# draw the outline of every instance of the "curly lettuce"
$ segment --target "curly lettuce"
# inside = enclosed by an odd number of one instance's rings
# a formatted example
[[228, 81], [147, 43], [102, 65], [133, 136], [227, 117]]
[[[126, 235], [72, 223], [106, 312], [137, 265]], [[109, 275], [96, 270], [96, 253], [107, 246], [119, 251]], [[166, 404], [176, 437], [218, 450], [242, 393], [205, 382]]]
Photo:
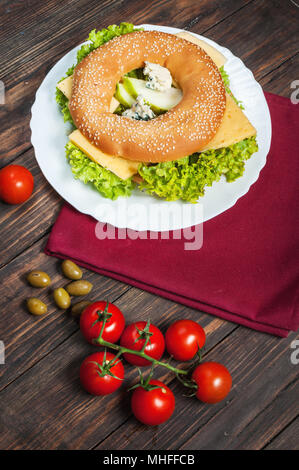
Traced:
[[230, 95], [238, 106], [242, 109], [244, 109], [244, 107], [241, 101], [237, 100], [237, 99], [233, 94], [230, 89], [230, 81], [229, 76], [225, 69], [224, 70], [224, 66], [221, 66], [219, 70], [221, 74], [222, 79], [225, 87], [226, 92]]
[[66, 147], [66, 156], [71, 167], [72, 172], [75, 178], [80, 180], [86, 184], [91, 183], [101, 195], [107, 198], [114, 200], [121, 196], [130, 196], [135, 185], [131, 178], [124, 180], [115, 175], [115, 174], [89, 159], [79, 148], [69, 141]]
[[68, 105], [68, 100], [64, 94], [57, 88], [56, 89], [56, 101], [58, 104], [60, 108], [60, 110], [63, 116], [64, 122], [70, 122], [74, 128], [75, 126], [75, 125], [71, 116]]
[[155, 165], [148, 166], [141, 164], [138, 171], [143, 180], [139, 188], [152, 195], [156, 195], [169, 201], [181, 199], [192, 203], [196, 203], [199, 197], [204, 195], [205, 187], [211, 186], [214, 181], [218, 181], [222, 175], [225, 175], [227, 181], [230, 182], [234, 181], [244, 173], [245, 163], [258, 149], [255, 136], [241, 141], [228, 147], [193, 154], [176, 161], [163, 162]]

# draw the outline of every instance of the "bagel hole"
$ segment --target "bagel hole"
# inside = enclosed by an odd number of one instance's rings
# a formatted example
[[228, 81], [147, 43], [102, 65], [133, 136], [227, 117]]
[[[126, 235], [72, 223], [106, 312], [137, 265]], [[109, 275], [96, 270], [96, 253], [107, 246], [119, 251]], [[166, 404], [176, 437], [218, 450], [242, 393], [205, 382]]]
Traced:
[[[117, 92], [118, 84], [125, 85], [125, 78], [132, 78], [140, 80], [147, 81], [147, 76], [144, 75], [143, 71], [144, 67], [140, 68], [134, 69], [126, 73], [120, 80], [116, 86], [116, 89], [114, 94], [115, 98], [119, 100], [120, 104], [114, 112], [115, 113], [123, 116], [123, 112], [132, 108], [133, 103], [129, 106], [125, 104], [125, 100], [120, 99], [120, 97]], [[156, 115], [148, 120], [154, 119], [161, 115], [166, 113], [176, 105], [172, 106], [169, 110], [159, 109], [148, 100], [141, 94], [143, 97], [146, 104], [149, 105], [152, 110]], [[172, 83], [171, 88], [182, 90], [179, 85], [172, 76]], [[136, 101], [137, 95], [133, 92], [125, 88], [131, 98], [132, 98]]]

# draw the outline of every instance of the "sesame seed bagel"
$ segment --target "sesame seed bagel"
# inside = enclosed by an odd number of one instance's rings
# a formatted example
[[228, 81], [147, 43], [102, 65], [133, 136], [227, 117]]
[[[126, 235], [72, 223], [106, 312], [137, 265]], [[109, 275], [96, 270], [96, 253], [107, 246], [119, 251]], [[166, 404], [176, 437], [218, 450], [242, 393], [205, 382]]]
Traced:
[[[219, 70], [212, 60], [200, 47], [174, 35], [153, 31], [141, 31], [124, 35], [113, 39], [92, 52], [81, 61], [74, 70], [72, 90], [69, 108], [75, 124], [89, 141], [105, 153], [143, 162], [158, 162], [174, 160], [201, 150], [214, 137], [221, 123], [226, 104], [225, 89]], [[117, 84], [126, 73], [134, 69], [144, 67], [145, 60], [168, 68], [173, 78], [181, 87], [183, 94], [182, 99], [176, 106], [166, 113], [148, 121], [136, 120], [110, 113], [109, 106]]]

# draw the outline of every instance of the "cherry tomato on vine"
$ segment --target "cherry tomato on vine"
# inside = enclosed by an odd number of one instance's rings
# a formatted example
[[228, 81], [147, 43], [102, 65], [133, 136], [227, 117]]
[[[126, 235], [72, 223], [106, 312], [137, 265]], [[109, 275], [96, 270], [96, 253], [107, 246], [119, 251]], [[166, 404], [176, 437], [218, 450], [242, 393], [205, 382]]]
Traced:
[[9, 204], [19, 204], [25, 202], [31, 195], [33, 191], [34, 183], [33, 177], [30, 171], [24, 167], [19, 165], [8, 165], [0, 170], [0, 198], [4, 201]]
[[[141, 351], [145, 343], [147, 336], [148, 338], [148, 342], [144, 350], [145, 354], [155, 359], [159, 360], [164, 353], [165, 345], [164, 337], [160, 330], [155, 326], [144, 321], [138, 321], [127, 326], [124, 331], [120, 339], [120, 345], [129, 349], [136, 351]], [[146, 366], [150, 364], [148, 360], [129, 353], [124, 353], [123, 356], [129, 363], [138, 366]]]
[[206, 337], [204, 330], [199, 324], [191, 320], [185, 319], [183, 320], [179, 320], [170, 325], [165, 336], [166, 348], [169, 354], [173, 356], [175, 360], [182, 361], [186, 361], [190, 360], [194, 357], [198, 350], [204, 346]]
[[82, 333], [86, 340], [93, 344], [94, 344], [92, 340], [99, 337], [103, 325], [103, 321], [106, 317], [106, 323], [101, 337], [106, 341], [113, 343], [118, 341], [125, 327], [125, 320], [123, 315], [119, 308], [113, 304], [103, 301], [99, 301], [93, 303], [85, 308], [80, 317], [80, 328]]
[[106, 351], [102, 351], [91, 354], [83, 361], [80, 368], [80, 380], [83, 387], [87, 392], [93, 395], [105, 395], [110, 394], [117, 390], [122, 384], [124, 377], [124, 368], [122, 363], [119, 358], [115, 359], [115, 355]]
[[198, 388], [196, 393], [196, 397], [203, 402], [212, 404], [219, 402], [225, 398], [230, 391], [232, 383], [232, 379], [230, 374], [226, 367], [219, 363], [215, 362], [204, 362], [195, 368], [192, 374], [192, 380], [197, 384]]
[[157, 386], [158, 388], [147, 390], [141, 386], [135, 389], [132, 395], [131, 404], [132, 412], [139, 421], [147, 425], [158, 425], [163, 423], [169, 419], [173, 413], [175, 406], [175, 399], [171, 390], [163, 383], [161, 381], [152, 379], [149, 383], [150, 388]]

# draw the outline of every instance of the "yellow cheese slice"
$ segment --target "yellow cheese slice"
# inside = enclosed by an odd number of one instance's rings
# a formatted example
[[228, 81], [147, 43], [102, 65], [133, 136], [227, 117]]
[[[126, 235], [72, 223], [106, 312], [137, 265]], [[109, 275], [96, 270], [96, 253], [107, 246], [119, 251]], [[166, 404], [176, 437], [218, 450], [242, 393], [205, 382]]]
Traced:
[[69, 76], [57, 84], [57, 88], [65, 95], [68, 100], [70, 100], [71, 94], [73, 77], [71, 76]]
[[[93, 161], [108, 169], [122, 179], [126, 179], [137, 173], [137, 170], [140, 162], [138, 162], [127, 160], [121, 157], [111, 156], [103, 152], [88, 141], [79, 130], [76, 130], [70, 134], [69, 139], [89, 157]], [[72, 84], [72, 76], [70, 76], [58, 83], [57, 87], [69, 100], [71, 96]], [[114, 112], [119, 105], [119, 102], [113, 97], [110, 104], [110, 112]]]
[[243, 112], [230, 95], [226, 93], [226, 107], [221, 124], [215, 136], [201, 151], [226, 147], [234, 144], [242, 140], [256, 135], [256, 129], [252, 125]]
[[93, 161], [99, 164], [112, 172], [122, 179], [126, 179], [136, 174], [140, 162], [135, 161], [127, 160], [121, 157], [113, 156], [104, 153], [99, 149], [89, 142], [89, 141], [78, 129], [74, 131], [69, 135], [70, 141], [78, 147], [83, 152]]
[[225, 64], [226, 60], [225, 56], [212, 46], [210, 45], [206, 42], [194, 36], [189, 33], [184, 31], [184, 32], [177, 33], [176, 36], [180, 37], [199, 46], [210, 56], [217, 66], [219, 68]]
[[[65, 95], [69, 101], [71, 97], [72, 85], [73, 78], [74, 77], [70, 76], [65, 79], [57, 84], [57, 88]], [[112, 113], [116, 110], [119, 105], [119, 101], [112, 97], [112, 99], [110, 105], [110, 110], [108, 110]]]

